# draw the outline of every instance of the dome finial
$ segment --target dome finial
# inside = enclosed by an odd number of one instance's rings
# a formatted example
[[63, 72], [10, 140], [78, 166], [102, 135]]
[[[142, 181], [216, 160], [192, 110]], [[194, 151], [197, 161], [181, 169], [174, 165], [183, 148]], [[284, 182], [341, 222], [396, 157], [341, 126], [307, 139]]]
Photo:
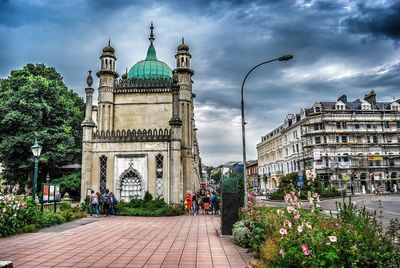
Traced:
[[110, 37], [108, 41], [108, 46], [110, 46]]
[[153, 42], [155, 40], [153, 31], [154, 29], [153, 22], [151, 22], [150, 31], [150, 39], [149, 37], [150, 42]]
[[184, 37], [182, 35], [182, 44], [184, 44]]

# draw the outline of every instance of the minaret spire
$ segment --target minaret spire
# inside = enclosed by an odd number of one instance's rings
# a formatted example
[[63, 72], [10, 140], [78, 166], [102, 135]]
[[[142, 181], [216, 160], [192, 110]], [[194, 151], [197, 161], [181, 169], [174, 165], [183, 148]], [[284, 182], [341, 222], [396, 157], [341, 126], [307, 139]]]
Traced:
[[110, 37], [108, 41], [108, 46], [110, 46]]
[[150, 38], [149, 39], [152, 44], [154, 40], [155, 40], [153, 31], [154, 29], [153, 22], [151, 22], [150, 31]]
[[182, 37], [182, 44], [184, 44], [184, 37]]

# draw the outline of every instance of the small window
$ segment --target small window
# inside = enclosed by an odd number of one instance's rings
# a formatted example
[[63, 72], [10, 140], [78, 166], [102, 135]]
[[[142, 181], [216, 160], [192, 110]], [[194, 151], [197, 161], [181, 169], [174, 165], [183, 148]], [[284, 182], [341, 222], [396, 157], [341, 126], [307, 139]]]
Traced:
[[389, 122], [386, 121], [384, 124], [385, 128], [389, 128], [390, 126], [389, 127]]
[[341, 139], [342, 143], [347, 143], [347, 136], [341, 136]]
[[370, 136], [367, 136], [367, 143], [371, 143]]
[[320, 112], [321, 110], [321, 108], [319, 107], [315, 107], [315, 112]]
[[319, 137], [315, 137], [315, 144], [321, 144], [321, 137], [317, 136]]
[[347, 129], [347, 125], [346, 122], [342, 122], [342, 127], [343, 129]]
[[318, 124], [314, 124], [314, 130], [318, 130], [319, 129], [319, 125]]
[[339, 143], [340, 141], [340, 136], [336, 136], [336, 142]]
[[366, 125], [367, 129], [371, 129], [371, 124], [368, 124]]
[[360, 124], [359, 123], [355, 123], [355, 129], [359, 129], [360, 128]]
[[337, 122], [336, 125], [337, 129], [341, 129], [341, 122]]
[[378, 137], [374, 135], [373, 138], [373, 143], [378, 143]]
[[400, 121], [398, 121], [397, 124], [397, 128], [400, 128]]

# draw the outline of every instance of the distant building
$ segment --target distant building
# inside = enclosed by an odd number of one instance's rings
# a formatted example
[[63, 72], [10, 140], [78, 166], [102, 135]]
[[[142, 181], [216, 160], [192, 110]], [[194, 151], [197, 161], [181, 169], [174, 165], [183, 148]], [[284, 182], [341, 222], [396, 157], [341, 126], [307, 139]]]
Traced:
[[257, 146], [259, 169], [259, 175], [267, 176], [271, 187], [277, 187], [281, 176], [293, 172], [303, 173], [305, 169], [315, 168], [316, 172], [326, 185], [331, 185], [337, 188], [342, 189], [353, 185], [355, 191], [360, 193], [363, 189], [370, 191], [377, 187], [392, 191], [394, 183], [399, 187], [400, 173], [400, 100], [395, 100], [388, 102], [376, 102], [376, 92], [372, 91], [362, 100], [348, 101], [346, 95], [341, 96], [336, 102], [316, 102], [311, 108], [301, 109], [300, 114], [292, 114], [287, 116], [283, 124], [263, 137]]
[[260, 182], [258, 172], [258, 161], [256, 160], [251, 160], [246, 162], [246, 171], [247, 181], [249, 186], [255, 189], [258, 189], [260, 184]]

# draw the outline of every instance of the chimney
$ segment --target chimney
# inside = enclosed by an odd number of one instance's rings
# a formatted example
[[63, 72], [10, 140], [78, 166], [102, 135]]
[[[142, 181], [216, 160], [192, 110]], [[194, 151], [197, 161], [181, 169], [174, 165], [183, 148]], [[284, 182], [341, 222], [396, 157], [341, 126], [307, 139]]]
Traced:
[[371, 92], [369, 94], [365, 95], [364, 100], [368, 102], [372, 105], [375, 105], [376, 103], [376, 94], [374, 90], [371, 90]]

